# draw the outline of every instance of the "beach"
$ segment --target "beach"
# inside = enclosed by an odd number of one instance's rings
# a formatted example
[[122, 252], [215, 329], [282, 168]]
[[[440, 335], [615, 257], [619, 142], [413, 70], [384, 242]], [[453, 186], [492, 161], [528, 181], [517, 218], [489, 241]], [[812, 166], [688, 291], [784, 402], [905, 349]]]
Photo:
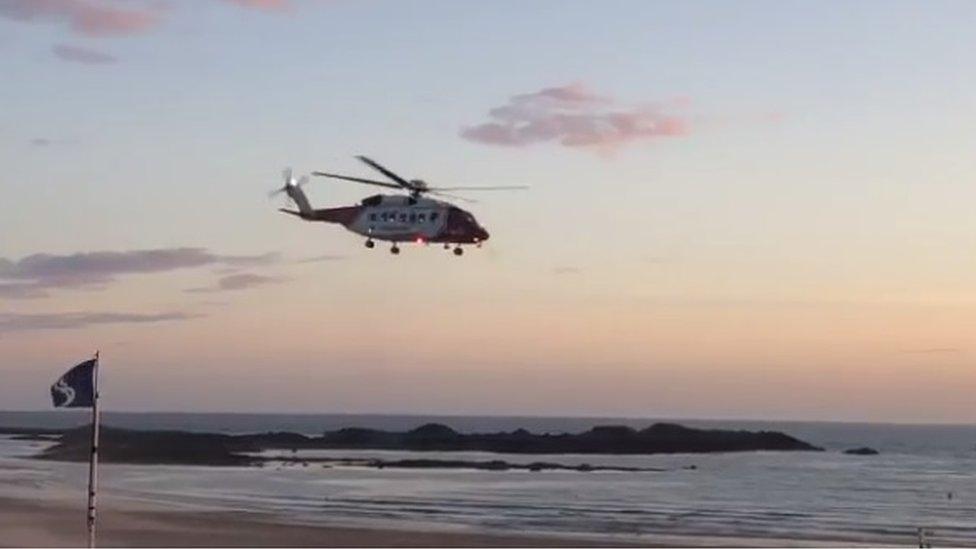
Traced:
[[[144, 502], [102, 504], [99, 509], [97, 545], [101, 547], [487, 547], [744, 547], [764, 546], [785, 547], [824, 547], [871, 546], [864, 543], [843, 543], [785, 538], [758, 538], [697, 536], [676, 538], [663, 535], [658, 541], [644, 539], [640, 540], [594, 535], [556, 536], [552, 535], [502, 534], [474, 531], [425, 530], [295, 524], [280, 515], [256, 512], [176, 509]], [[0, 497], [0, 547], [83, 547], [87, 539], [83, 501], [73, 501]]]
[[[260, 546], [327, 547], [366, 547], [387, 546], [410, 547], [471, 547], [475, 546], [514, 547], [524, 546], [551, 547], [579, 546], [584, 540], [565, 537], [498, 535], [470, 532], [430, 532], [388, 529], [299, 525], [280, 522], [271, 514], [227, 511], [207, 512], [168, 509], [140, 503], [134, 509], [131, 505], [105, 504], [99, 509], [98, 530], [98, 545], [106, 547], [190, 547], [209, 546], [232, 547]], [[86, 541], [84, 502], [0, 498], [0, 547], [83, 547]], [[600, 544], [621, 545], [610, 540], [602, 540]]]
[[[827, 447], [824, 452], [742, 452], [702, 454], [536, 456], [479, 452], [433, 452], [302, 449], [263, 451], [264, 466], [221, 466], [102, 463], [99, 469], [99, 544], [109, 546], [574, 546], [916, 546], [918, 528], [924, 528], [934, 546], [976, 546], [976, 533], [971, 520], [976, 492], [974, 430], [968, 427], [782, 423], [774, 425], [749, 424], [750, 428], [775, 428]], [[0, 544], [18, 546], [75, 546], [83, 544], [87, 463], [34, 459], [51, 441], [0, 437]], [[529, 463], [543, 459], [572, 466], [584, 463], [649, 470], [574, 471], [376, 468], [315, 461], [323, 459], [427, 459]], [[160, 425], [160, 416], [115, 416], [113, 421], [212, 431], [219, 425], [240, 433], [231, 416], [184, 416], [181, 425]], [[466, 430], [507, 430], [530, 423], [527, 419], [452, 418]], [[267, 430], [301, 427], [285, 416], [244, 420], [243, 427]], [[393, 428], [422, 422], [420, 418], [374, 418], [371, 426]], [[561, 430], [569, 419], [535, 420], [533, 427], [541, 431]], [[349, 417], [298, 418], [312, 425], [349, 424]], [[846, 455], [842, 450], [866, 445], [880, 450], [880, 456]]]

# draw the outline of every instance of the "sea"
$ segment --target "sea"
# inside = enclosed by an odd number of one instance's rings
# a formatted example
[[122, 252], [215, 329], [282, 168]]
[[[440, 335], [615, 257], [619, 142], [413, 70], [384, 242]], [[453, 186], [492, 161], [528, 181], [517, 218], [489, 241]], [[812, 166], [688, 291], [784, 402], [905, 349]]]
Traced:
[[[120, 427], [234, 433], [289, 431], [311, 434], [352, 426], [404, 431], [434, 421], [464, 432], [497, 432], [524, 428], [534, 432], [579, 432], [598, 425], [628, 425], [639, 429], [661, 420], [696, 427], [781, 431], [826, 449], [822, 452], [758, 452], [632, 456], [602, 455], [513, 455], [472, 452], [424, 452], [421, 457], [474, 460], [502, 459], [516, 464], [542, 460], [570, 465], [588, 464], [656, 468], [647, 472], [419, 470], [274, 462], [264, 467], [157, 466], [101, 464], [100, 492], [115, 497], [189, 508], [272, 513], [293, 523], [412, 529], [548, 535], [628, 543], [688, 545], [853, 545], [918, 546], [920, 535], [933, 546], [976, 546], [976, 426], [621, 418], [378, 415], [135, 413], [107, 412], [102, 424]], [[0, 495], [29, 495], [40, 490], [83, 493], [86, 465], [30, 460], [47, 443], [2, 437], [0, 441]], [[83, 412], [0, 412], [0, 427], [60, 427], [84, 425], [89, 419]], [[418, 457], [413, 451], [298, 451], [288, 457], [368, 457], [390, 459]], [[866, 446], [879, 450], [878, 456], [847, 455], [843, 450]]]

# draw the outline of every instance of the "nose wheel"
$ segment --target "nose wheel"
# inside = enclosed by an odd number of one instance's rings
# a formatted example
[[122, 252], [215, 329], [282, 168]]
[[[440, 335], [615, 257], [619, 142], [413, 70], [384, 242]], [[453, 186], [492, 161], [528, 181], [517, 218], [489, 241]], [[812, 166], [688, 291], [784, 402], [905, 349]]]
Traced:
[[365, 243], [365, 247], [371, 249], [375, 247], [375, 242], [370, 239], [368, 239]]
[[464, 254], [463, 249], [459, 246], [458, 246], [454, 248], [453, 252], [455, 256], [460, 256]]
[[391, 248], [390, 250], [391, 254], [396, 255], [398, 255], [400, 252], [400, 248], [394, 244]]

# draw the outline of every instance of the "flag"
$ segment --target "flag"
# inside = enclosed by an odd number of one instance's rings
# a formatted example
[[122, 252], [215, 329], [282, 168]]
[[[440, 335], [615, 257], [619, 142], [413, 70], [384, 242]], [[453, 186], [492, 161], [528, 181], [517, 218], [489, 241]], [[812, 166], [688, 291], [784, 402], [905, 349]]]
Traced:
[[97, 359], [92, 359], [79, 364], [72, 368], [59, 379], [56, 383], [51, 386], [51, 394], [54, 407], [77, 408], [91, 408], [94, 403], [94, 375]]

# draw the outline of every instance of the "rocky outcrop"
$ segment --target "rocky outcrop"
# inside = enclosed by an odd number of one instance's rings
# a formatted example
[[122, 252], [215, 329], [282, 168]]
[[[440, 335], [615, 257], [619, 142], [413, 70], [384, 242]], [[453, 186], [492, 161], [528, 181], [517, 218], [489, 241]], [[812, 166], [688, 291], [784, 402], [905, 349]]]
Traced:
[[[479, 434], [460, 433], [444, 425], [431, 423], [406, 432], [396, 432], [357, 428], [348, 428], [327, 432], [318, 437], [286, 432], [239, 435], [169, 431], [141, 431], [102, 427], [100, 457], [105, 462], [228, 465], [253, 463], [264, 458], [244, 455], [270, 449], [337, 449], [431, 451], [475, 451], [526, 454], [640, 454], [737, 452], [762, 450], [771, 451], [818, 451], [822, 449], [780, 432], [706, 429], [697, 429], [669, 423], [658, 423], [641, 430], [625, 426], [600, 426], [578, 434], [534, 434], [522, 429], [510, 432]], [[88, 460], [89, 431], [87, 427], [65, 431], [57, 443], [43, 452], [40, 458], [76, 461]], [[489, 469], [502, 466], [481, 464], [477, 467]]]
[[[102, 427], [100, 431], [99, 458], [102, 462], [160, 464], [215, 465], [242, 465], [251, 463], [253, 459], [240, 454], [247, 451], [255, 451], [260, 448], [247, 441], [238, 440], [232, 435], [170, 431], [142, 431]], [[65, 431], [58, 443], [43, 451], [38, 458], [66, 461], [88, 461], [90, 449], [90, 428], [84, 427]]]
[[869, 447], [860, 447], [858, 448], [848, 449], [843, 452], [844, 454], [853, 455], [878, 455], [879, 451]]
[[450, 451], [481, 451], [507, 453], [556, 454], [562, 453], [607, 454], [702, 453], [766, 450], [823, 450], [781, 432], [769, 431], [754, 432], [737, 430], [697, 429], [669, 423], [658, 423], [641, 430], [625, 426], [598, 426], [579, 434], [534, 434], [522, 429], [511, 432], [480, 434], [463, 434], [441, 424], [429, 424], [407, 432], [395, 432], [359, 429], [352, 438], [348, 429], [323, 433], [321, 438], [309, 441], [317, 448], [427, 450]]

